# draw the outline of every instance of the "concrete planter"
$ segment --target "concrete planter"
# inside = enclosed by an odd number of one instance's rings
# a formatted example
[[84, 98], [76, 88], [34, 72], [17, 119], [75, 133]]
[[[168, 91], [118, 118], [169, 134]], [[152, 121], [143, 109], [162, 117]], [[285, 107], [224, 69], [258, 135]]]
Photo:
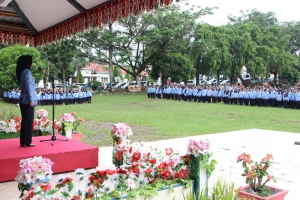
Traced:
[[254, 200], [284, 200], [285, 195], [288, 193], [288, 190], [281, 189], [271, 186], [266, 186], [269, 188], [271, 195], [267, 197], [261, 197], [255, 194], [252, 190], [248, 184], [247, 186], [243, 186], [240, 190], [239, 194], [239, 198], [242, 198]]

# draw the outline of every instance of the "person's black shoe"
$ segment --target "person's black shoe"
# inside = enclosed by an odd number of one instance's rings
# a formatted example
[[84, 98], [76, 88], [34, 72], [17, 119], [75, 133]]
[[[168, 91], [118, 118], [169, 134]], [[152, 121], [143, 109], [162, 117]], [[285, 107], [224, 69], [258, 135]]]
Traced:
[[37, 145], [33, 144], [27, 144], [29, 145], [25, 144], [26, 147], [35, 147]]

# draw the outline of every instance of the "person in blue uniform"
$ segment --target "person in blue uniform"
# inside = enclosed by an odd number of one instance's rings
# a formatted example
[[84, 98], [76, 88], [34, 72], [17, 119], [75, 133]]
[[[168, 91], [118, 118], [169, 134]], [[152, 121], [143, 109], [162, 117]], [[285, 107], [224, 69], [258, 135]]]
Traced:
[[264, 107], [268, 107], [269, 93], [266, 88], [262, 93], [262, 95], [263, 103]]
[[235, 89], [232, 96], [233, 97], [233, 101], [236, 106], [237, 104], [238, 94], [238, 90], [236, 89]]
[[261, 89], [258, 89], [256, 93], [256, 95], [257, 103], [256, 103], [259, 107], [262, 106], [262, 93]]
[[243, 94], [244, 105], [248, 106], [249, 105], [249, 101], [250, 95], [249, 97], [250, 92], [249, 92], [248, 88], [246, 88]]
[[295, 108], [295, 98], [296, 100], [295, 96], [295, 92], [293, 88], [289, 94], [289, 107], [293, 109]]
[[282, 107], [282, 101], [283, 95], [281, 91], [282, 90], [277, 90], [276, 97], [275, 95], [276, 99], [276, 103], [277, 107]]
[[295, 94], [296, 106], [297, 109], [300, 109], [300, 91], [298, 88]]
[[184, 97], [184, 101], [187, 101], [188, 95], [188, 88], [186, 85], [185, 88], [183, 90]]
[[288, 108], [289, 100], [289, 94], [287, 90], [285, 90], [285, 92], [283, 94], [283, 100], [284, 108]]
[[147, 94], [148, 98], [151, 98], [151, 90], [152, 86], [150, 84], [147, 89]]
[[216, 103], [217, 101], [218, 92], [215, 87], [213, 87], [212, 92], [212, 103]]
[[202, 102], [205, 103], [206, 99], [206, 91], [207, 91], [205, 86], [202, 90], [201, 94], [202, 98]]
[[69, 90], [68, 92], [69, 104], [74, 104], [74, 94], [72, 90]]
[[195, 85], [193, 89], [193, 94], [194, 102], [197, 102], [198, 96], [198, 89]]
[[212, 93], [211, 88], [208, 88], [206, 91], [206, 100], [208, 103], [212, 103], [211, 102]]
[[188, 100], [191, 101], [192, 99], [193, 91], [193, 87], [192, 89], [189, 85], [188, 90], [188, 95], [187, 93], [188, 97]]
[[240, 89], [238, 92], [238, 99], [239, 105], [243, 105], [244, 101], [244, 97], [243, 99], [244, 93], [243, 89]]
[[30, 70], [32, 65], [32, 57], [28, 55], [23, 55], [18, 58], [16, 69], [16, 73], [17, 81], [18, 81], [21, 92], [19, 99], [19, 103], [22, 119], [21, 123], [20, 140], [20, 146], [23, 147], [25, 146], [30, 147], [34, 147], [35, 145], [36, 144], [32, 144], [32, 130], [34, 115], [34, 106], [37, 105], [37, 101], [35, 84], [34, 79]]

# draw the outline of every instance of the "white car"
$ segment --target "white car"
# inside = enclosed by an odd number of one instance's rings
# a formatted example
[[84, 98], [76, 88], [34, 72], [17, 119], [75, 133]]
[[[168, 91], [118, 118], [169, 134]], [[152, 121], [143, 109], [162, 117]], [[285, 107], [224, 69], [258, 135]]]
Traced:
[[231, 84], [230, 80], [224, 80], [220, 82], [220, 85]]
[[205, 84], [216, 84], [217, 82], [217, 80], [216, 79], [212, 79], [210, 80]]
[[123, 89], [126, 89], [130, 83], [128, 82], [126, 83], [119, 88]]
[[207, 81], [203, 80], [199, 80], [199, 85], [203, 85], [207, 84]]

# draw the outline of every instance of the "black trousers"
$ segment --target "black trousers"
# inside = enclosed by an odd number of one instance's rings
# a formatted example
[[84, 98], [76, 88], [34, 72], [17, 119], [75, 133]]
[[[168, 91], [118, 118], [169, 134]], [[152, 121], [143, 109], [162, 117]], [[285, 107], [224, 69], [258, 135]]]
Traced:
[[29, 104], [20, 104], [20, 108], [22, 119], [21, 123], [20, 140], [20, 145], [28, 145], [32, 143], [32, 133], [34, 114], [34, 107], [29, 106]]
[[299, 109], [300, 109], [300, 101], [296, 101], [296, 108]]
[[289, 101], [288, 100], [284, 100], [284, 108], [288, 108]]
[[237, 98], [232, 99], [234, 100], [234, 104], [237, 104]]

